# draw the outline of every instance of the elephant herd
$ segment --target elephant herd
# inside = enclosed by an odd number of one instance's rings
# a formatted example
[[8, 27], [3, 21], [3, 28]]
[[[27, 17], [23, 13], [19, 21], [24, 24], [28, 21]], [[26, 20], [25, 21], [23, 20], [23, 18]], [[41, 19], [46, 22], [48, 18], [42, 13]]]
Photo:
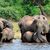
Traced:
[[0, 42], [8, 42], [12, 41], [13, 37], [14, 39], [13, 27], [13, 26], [11, 22], [5, 19], [1, 18], [0, 19]]
[[[21, 33], [21, 38], [22, 42], [36, 43], [45, 43], [50, 42], [50, 24], [49, 26], [47, 18], [43, 15], [37, 15], [33, 16], [24, 16], [18, 23]], [[1, 18], [0, 19], [0, 42], [11, 42], [14, 38], [13, 26], [11, 22], [5, 19]]]
[[47, 18], [43, 15], [36, 15], [34, 16], [25, 16], [20, 20], [18, 24], [21, 32], [21, 38], [22, 42], [28, 42], [31, 43], [29, 42], [33, 43], [31, 42], [39, 43], [43, 43], [50, 42], [50, 25], [48, 23]]

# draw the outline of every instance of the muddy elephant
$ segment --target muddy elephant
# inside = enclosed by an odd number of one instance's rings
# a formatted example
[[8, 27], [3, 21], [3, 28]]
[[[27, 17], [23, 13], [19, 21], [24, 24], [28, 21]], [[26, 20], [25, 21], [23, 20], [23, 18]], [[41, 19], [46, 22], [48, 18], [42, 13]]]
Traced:
[[14, 33], [10, 28], [6, 28], [2, 30], [4, 31], [1, 32], [2, 35], [1, 42], [11, 42], [12, 40], [13, 38], [14, 40]]
[[[19, 22], [18, 24], [19, 24], [20, 30], [21, 31], [21, 40], [23, 40], [23, 36], [25, 32], [29, 31], [34, 32], [34, 33], [37, 32], [38, 38], [41, 42], [44, 42], [44, 40], [45, 38], [43, 39], [43, 37], [45, 37], [45, 36], [43, 36], [44, 33], [47, 33], [49, 29], [48, 22], [47, 22], [47, 18], [44, 16], [43, 15], [40, 16], [39, 14], [37, 17], [25, 16]], [[41, 18], [43, 19], [41, 20]], [[42, 16], [42, 17], [41, 16]], [[40, 18], [39, 18], [40, 17]], [[43, 37], [42, 37], [43, 36]]]
[[13, 26], [11, 21], [1, 18], [0, 19], [0, 20], [3, 24], [4, 28], [8, 27], [9, 28], [13, 30]]

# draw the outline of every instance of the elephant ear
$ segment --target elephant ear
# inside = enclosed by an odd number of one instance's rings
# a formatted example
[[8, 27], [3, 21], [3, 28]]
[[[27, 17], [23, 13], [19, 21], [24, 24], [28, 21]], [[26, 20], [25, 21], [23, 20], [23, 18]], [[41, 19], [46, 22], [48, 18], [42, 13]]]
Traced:
[[8, 21], [6, 20], [1, 21], [3, 22], [4, 28], [9, 27], [7, 25]]
[[2, 21], [4, 26], [5, 29], [6, 27], [6, 22], [4, 21]]
[[36, 18], [33, 22], [35, 25], [37, 22]]

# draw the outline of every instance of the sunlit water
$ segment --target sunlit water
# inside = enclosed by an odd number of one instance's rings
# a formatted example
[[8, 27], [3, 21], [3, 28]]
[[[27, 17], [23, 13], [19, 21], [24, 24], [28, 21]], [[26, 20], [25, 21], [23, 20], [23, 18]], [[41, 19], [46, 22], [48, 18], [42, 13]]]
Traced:
[[7, 43], [9, 44], [5, 43], [1, 45], [0, 46], [0, 50], [50, 50], [50, 44], [44, 43], [43, 44], [37, 43], [22, 43], [21, 40], [18, 39], [16, 40], [12, 43]]

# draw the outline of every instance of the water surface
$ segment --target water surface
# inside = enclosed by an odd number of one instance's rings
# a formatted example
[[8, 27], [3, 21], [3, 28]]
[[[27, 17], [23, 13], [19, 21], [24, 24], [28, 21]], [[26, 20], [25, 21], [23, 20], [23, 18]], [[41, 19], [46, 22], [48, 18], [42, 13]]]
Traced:
[[50, 50], [50, 44], [44, 43], [43, 44], [37, 43], [22, 43], [20, 39], [15, 40], [13, 43], [5, 43], [1, 45], [0, 46], [0, 50]]

